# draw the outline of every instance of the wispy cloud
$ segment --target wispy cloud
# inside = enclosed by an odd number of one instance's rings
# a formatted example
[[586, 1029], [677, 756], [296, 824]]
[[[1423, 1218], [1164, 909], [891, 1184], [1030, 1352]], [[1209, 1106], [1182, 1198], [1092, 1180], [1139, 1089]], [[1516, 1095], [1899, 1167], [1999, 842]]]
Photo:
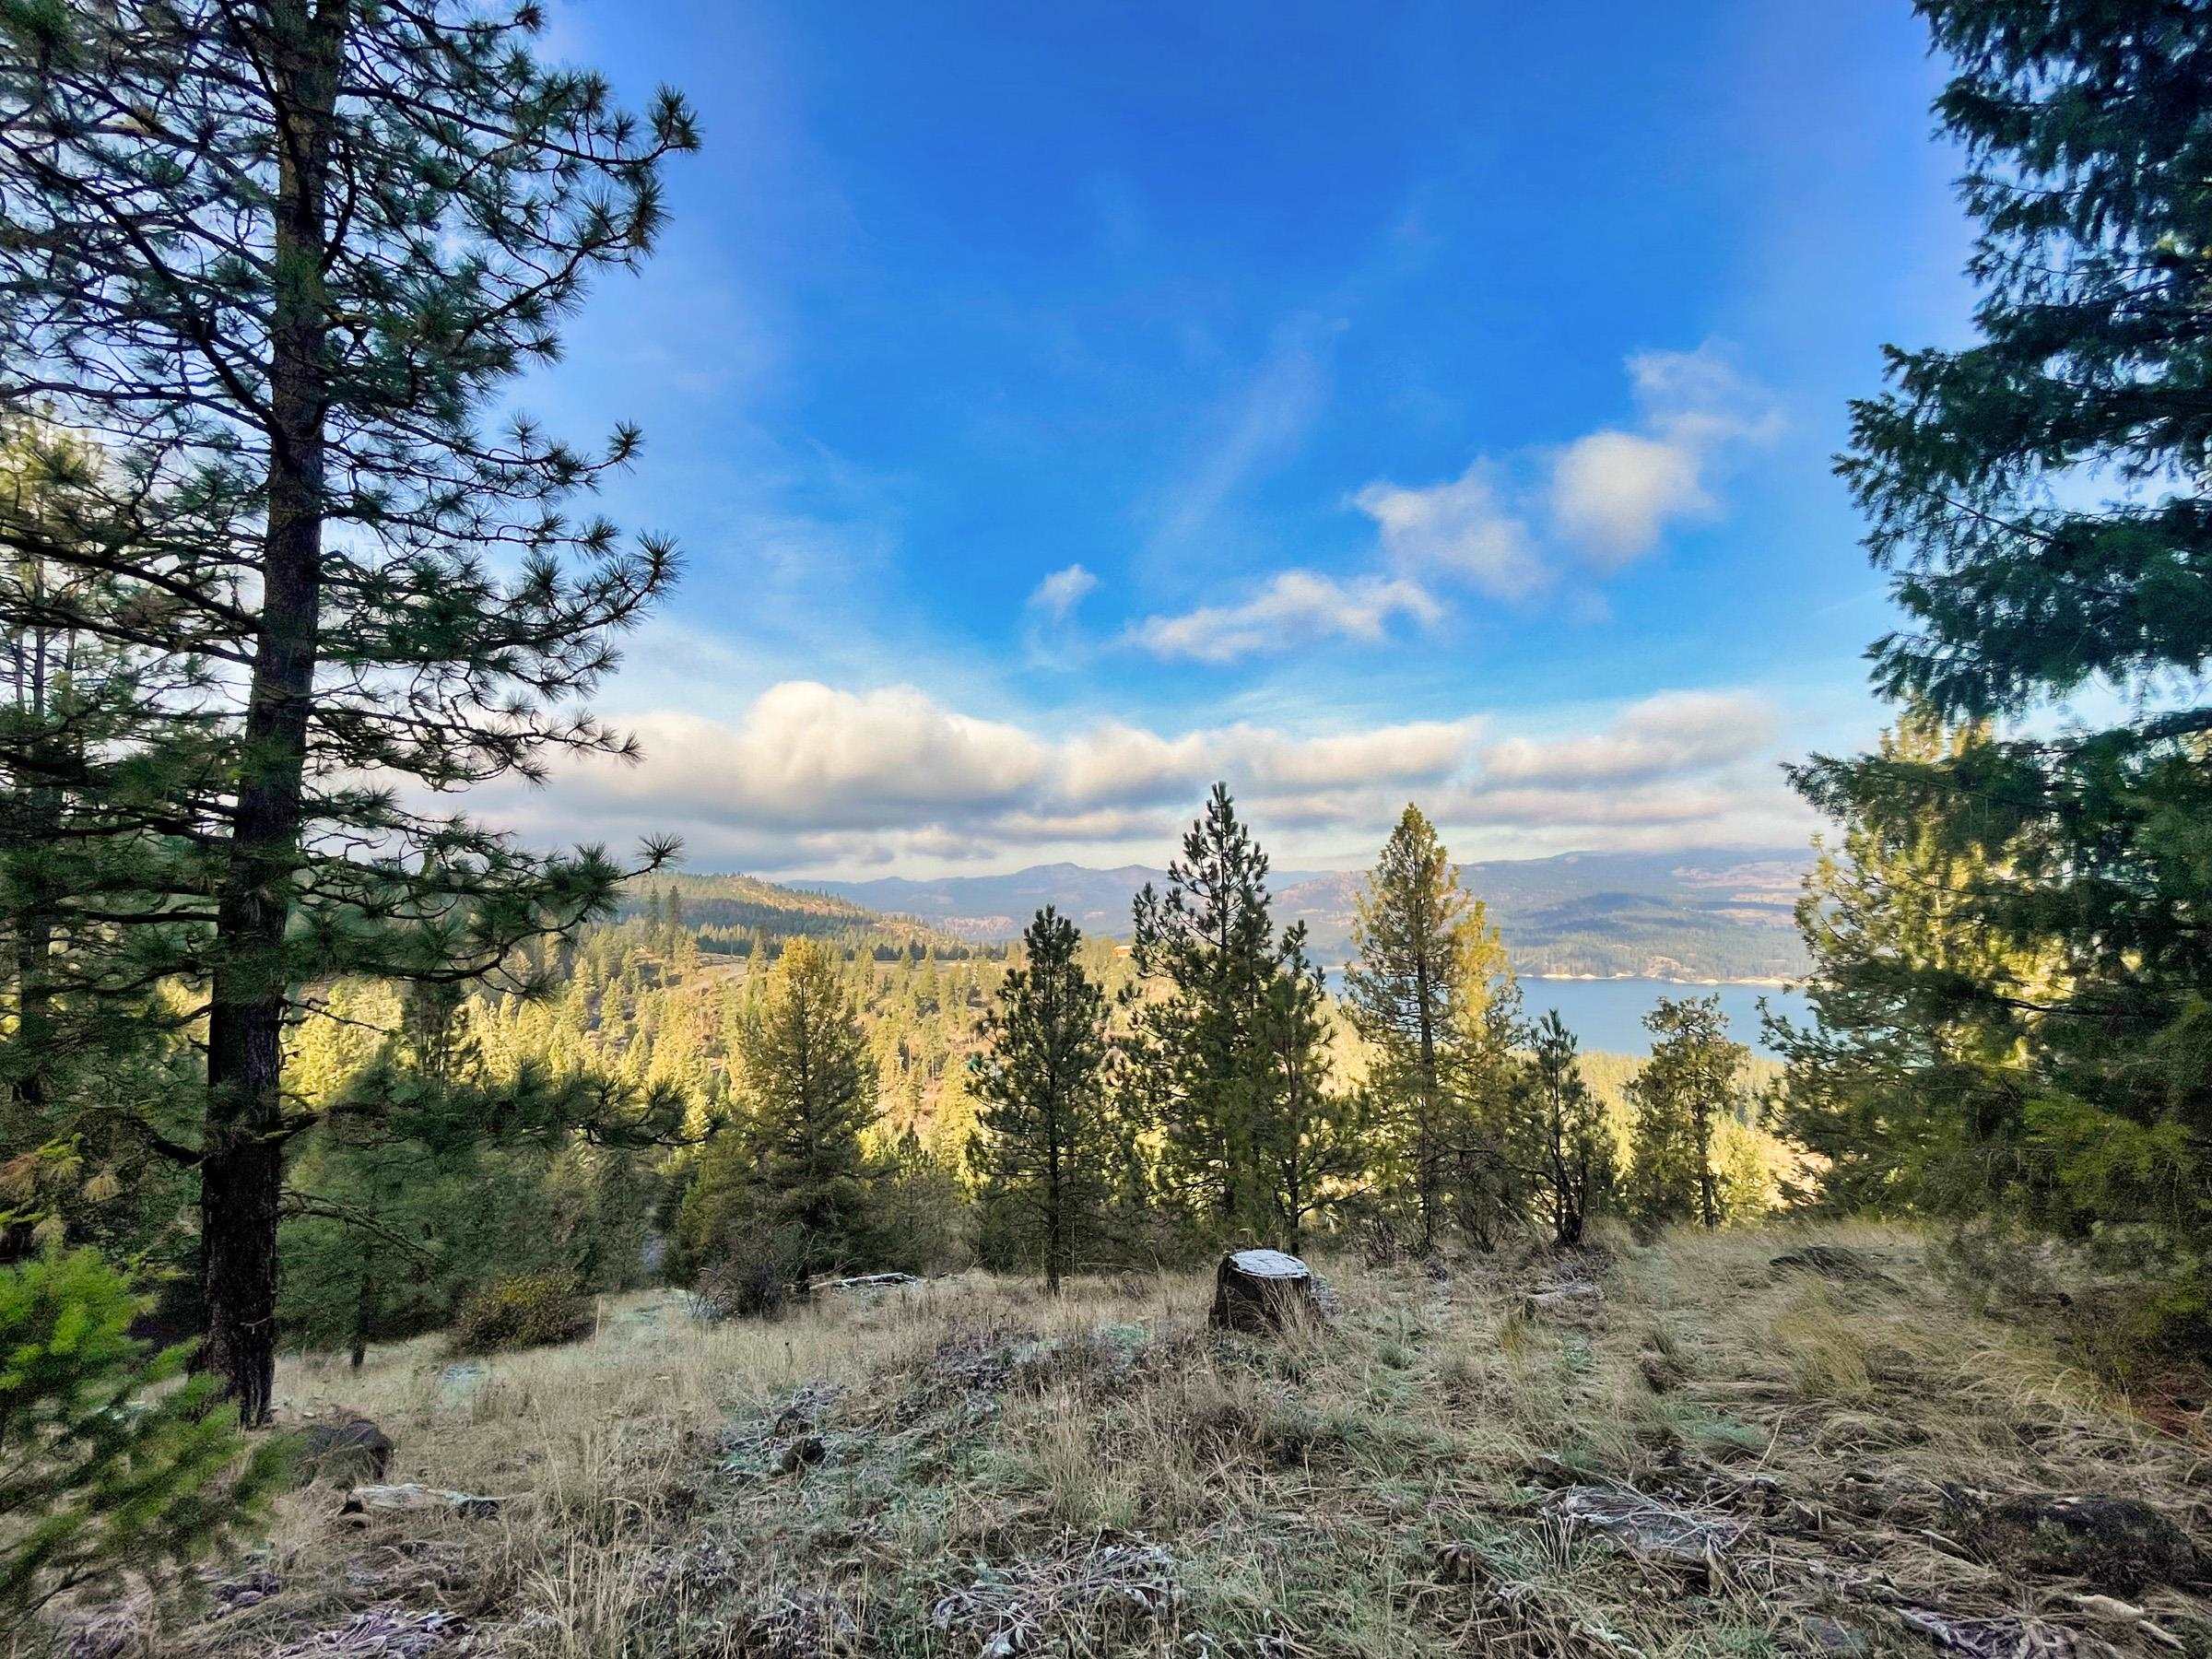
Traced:
[[1696, 350], [1641, 352], [1627, 362], [1639, 416], [1632, 427], [1598, 429], [1559, 446], [1531, 447], [1501, 456], [1477, 455], [1459, 476], [1428, 486], [1373, 480], [1347, 498], [1377, 526], [1375, 567], [1346, 578], [1303, 569], [1280, 571], [1238, 601], [1146, 618], [1129, 631], [1128, 639], [1159, 655], [1223, 663], [1328, 639], [1380, 644], [1398, 618], [1431, 625], [1446, 614], [1453, 589], [1524, 605], [1580, 571], [1585, 581], [1570, 587], [1566, 601], [1578, 612], [1602, 612], [1603, 598], [1588, 584], [1650, 553], [1672, 526], [1719, 512], [1718, 484], [1740, 453], [1774, 438], [1780, 421], [1770, 396], [1710, 344]]
[[1248, 596], [1232, 604], [1202, 606], [1182, 614], [1149, 617], [1134, 625], [1128, 637], [1156, 655], [1218, 665], [1253, 654], [1287, 652], [1321, 641], [1345, 640], [1375, 644], [1385, 638], [1390, 621], [1400, 616], [1423, 624], [1440, 619], [1443, 607], [1418, 583], [1402, 578], [1366, 576], [1345, 582], [1312, 571], [1288, 571], [1277, 573]]
[[1330, 377], [1330, 357], [1338, 324], [1316, 315], [1300, 314], [1277, 328], [1265, 357], [1253, 372], [1209, 416], [1189, 447], [1194, 462], [1171, 483], [1157, 504], [1147, 552], [1155, 563], [1168, 562], [1216, 535], [1224, 510], [1260, 471], [1292, 453], [1303, 440], [1325, 403]]
[[1693, 352], [1646, 352], [1628, 362], [1641, 418], [1634, 429], [1604, 429], [1565, 444], [1552, 458], [1547, 505], [1554, 532], [1598, 570], [1613, 571], [1652, 550], [1670, 524], [1711, 515], [1719, 509], [1713, 490], [1716, 476], [1743, 448], [1771, 441], [1780, 429], [1779, 415], [1765, 394], [1709, 346]]
[[1352, 503], [1377, 524], [1383, 557], [1396, 569], [1453, 580], [1498, 598], [1521, 600], [1547, 581], [1526, 524], [1503, 502], [1496, 465], [1478, 459], [1459, 478], [1421, 489], [1387, 483], [1372, 483], [1355, 493]]
[[1029, 596], [1026, 606], [1033, 615], [1053, 623], [1065, 622], [1080, 601], [1099, 586], [1099, 578], [1081, 564], [1075, 563], [1050, 573], [1040, 582]]

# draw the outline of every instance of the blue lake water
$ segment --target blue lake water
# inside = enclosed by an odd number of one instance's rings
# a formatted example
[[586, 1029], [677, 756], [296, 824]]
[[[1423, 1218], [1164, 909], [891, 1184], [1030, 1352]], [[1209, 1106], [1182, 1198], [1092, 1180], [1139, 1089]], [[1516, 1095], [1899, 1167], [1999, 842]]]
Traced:
[[[1773, 1010], [1803, 1024], [1809, 1018], [1809, 1007], [1802, 994], [1773, 987], [1741, 984], [1703, 985], [1641, 979], [1558, 980], [1525, 978], [1521, 982], [1524, 1004], [1532, 1020], [1555, 1008], [1585, 1051], [1642, 1055], [1650, 1052], [1650, 1036], [1640, 1022], [1659, 998], [1718, 995], [1735, 1038], [1762, 1053], [1770, 1052], [1760, 1040], [1759, 1002], [1763, 997]], [[1332, 989], [1342, 989], [1338, 975], [1330, 974]]]
[[1635, 979], [1582, 980], [1523, 980], [1523, 1000], [1531, 1018], [1555, 1008], [1584, 1050], [1641, 1055], [1649, 1053], [1650, 1036], [1640, 1022], [1660, 997], [1718, 995], [1735, 1038], [1762, 1053], [1770, 1052], [1760, 1039], [1759, 1002], [1764, 999], [1770, 1008], [1801, 1025], [1809, 1019], [1809, 1006], [1802, 994], [1775, 987], [1738, 984], [1702, 985]]

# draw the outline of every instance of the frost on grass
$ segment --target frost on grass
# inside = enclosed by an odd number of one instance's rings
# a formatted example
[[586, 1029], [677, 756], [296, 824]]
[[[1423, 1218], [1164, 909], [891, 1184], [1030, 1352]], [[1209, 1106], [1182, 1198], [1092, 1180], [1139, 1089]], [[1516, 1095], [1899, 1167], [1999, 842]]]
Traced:
[[1135, 1540], [1103, 1544], [1050, 1558], [1028, 1558], [1003, 1567], [980, 1568], [970, 1582], [942, 1594], [931, 1609], [931, 1626], [941, 1634], [972, 1643], [983, 1659], [1010, 1659], [1028, 1653], [1094, 1651], [1136, 1632], [1170, 1624], [1182, 1600], [1173, 1556], [1160, 1544]]
[[[1061, 1299], [978, 1274], [900, 1300], [841, 1297], [771, 1322], [607, 1321], [606, 1336], [571, 1350], [499, 1357], [472, 1401], [441, 1399], [439, 1353], [395, 1347], [337, 1384], [441, 1484], [515, 1496], [494, 1522], [396, 1512], [357, 1534], [335, 1526], [327, 1500], [288, 1499], [253, 1593], [173, 1621], [115, 1656], [259, 1657], [398, 1623], [395, 1641], [438, 1632], [434, 1613], [468, 1622], [436, 1655], [982, 1655], [1230, 1654], [1423, 1659], [1451, 1655], [1957, 1654], [2018, 1659], [2212, 1653], [2203, 1425], [2142, 1416], [2070, 1367], [2051, 1328], [1961, 1305], [1924, 1265], [1916, 1239], [1865, 1227], [1672, 1237], [1602, 1253], [1465, 1256], [1440, 1277], [1413, 1264], [1329, 1258], [1342, 1314], [1332, 1325], [1263, 1340], [1208, 1330], [1205, 1273], [1073, 1282]], [[1879, 1278], [1773, 1264], [1814, 1245], [1878, 1265]], [[1569, 1312], [1529, 1318], [1523, 1299], [1587, 1283]], [[330, 1373], [287, 1362], [292, 1400], [306, 1405]]]

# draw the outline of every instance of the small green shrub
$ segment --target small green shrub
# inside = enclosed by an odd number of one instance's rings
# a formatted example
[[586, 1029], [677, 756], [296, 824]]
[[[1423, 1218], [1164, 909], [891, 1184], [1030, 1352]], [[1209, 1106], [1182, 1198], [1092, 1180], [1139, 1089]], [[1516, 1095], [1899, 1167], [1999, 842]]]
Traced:
[[157, 1394], [184, 1369], [188, 1344], [153, 1354], [127, 1332], [147, 1303], [90, 1250], [53, 1255], [0, 1271], [0, 1635], [18, 1626], [57, 1594], [107, 1586], [127, 1571], [159, 1584], [257, 1516], [288, 1471], [289, 1442], [265, 1436], [250, 1453], [231, 1414], [219, 1406], [212, 1378], [195, 1378]]
[[451, 1347], [457, 1353], [477, 1353], [551, 1346], [576, 1340], [591, 1329], [591, 1307], [569, 1277], [550, 1271], [503, 1277], [466, 1296], [460, 1305], [451, 1335]]

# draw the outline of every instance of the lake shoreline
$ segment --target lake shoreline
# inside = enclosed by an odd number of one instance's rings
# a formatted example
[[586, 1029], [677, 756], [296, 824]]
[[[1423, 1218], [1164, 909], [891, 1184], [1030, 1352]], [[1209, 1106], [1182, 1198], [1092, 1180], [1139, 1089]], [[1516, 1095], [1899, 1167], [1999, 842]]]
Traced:
[[1554, 982], [1607, 983], [1626, 981], [1648, 983], [1712, 987], [1734, 986], [1776, 990], [1790, 990], [1803, 982], [1783, 978], [1678, 978], [1672, 976], [1629, 973], [1606, 974], [1561, 973], [1525, 973], [1516, 976], [1524, 980]]

